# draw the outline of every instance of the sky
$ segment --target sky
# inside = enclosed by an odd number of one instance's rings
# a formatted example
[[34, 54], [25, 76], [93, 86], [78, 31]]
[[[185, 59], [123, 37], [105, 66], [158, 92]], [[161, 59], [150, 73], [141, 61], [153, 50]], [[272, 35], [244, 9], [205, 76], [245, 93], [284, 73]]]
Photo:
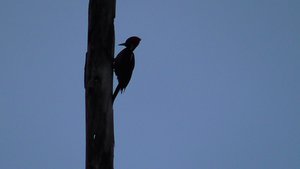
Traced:
[[[129, 37], [135, 35], [141, 37], [142, 41], [136, 51], [136, 65], [132, 79], [124, 94], [118, 96], [114, 106], [115, 118], [115, 169], [280, 169], [298, 169], [300, 165], [300, 65], [300, 1], [294, 0], [239, 0], [190, 0], [182, 1], [176, 0], [154, 1], [124, 0], [117, 2], [115, 24], [116, 44], [123, 42]], [[83, 77], [83, 72], [87, 42], [87, 17], [88, 1], [78, 0], [67, 1], [55, 0], [0, 1], [0, 169], [63, 169], [81, 169], [85, 167], [85, 108]], [[122, 48], [116, 45], [115, 52], [119, 52]]]

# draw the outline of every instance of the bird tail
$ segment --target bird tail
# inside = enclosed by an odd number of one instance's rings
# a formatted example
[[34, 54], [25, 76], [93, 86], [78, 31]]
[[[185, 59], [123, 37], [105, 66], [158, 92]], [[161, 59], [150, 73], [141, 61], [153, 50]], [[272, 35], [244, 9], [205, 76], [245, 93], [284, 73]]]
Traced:
[[118, 84], [113, 94], [112, 103], [114, 103], [114, 101], [120, 90], [120, 84]]

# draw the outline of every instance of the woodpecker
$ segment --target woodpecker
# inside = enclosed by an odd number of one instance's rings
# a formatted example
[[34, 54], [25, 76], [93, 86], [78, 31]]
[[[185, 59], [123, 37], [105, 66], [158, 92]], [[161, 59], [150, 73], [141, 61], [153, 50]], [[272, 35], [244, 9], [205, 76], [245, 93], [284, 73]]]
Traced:
[[113, 98], [112, 102], [114, 102], [115, 98], [121, 89], [121, 93], [124, 91], [128, 84], [131, 78], [132, 74], [135, 64], [135, 60], [133, 51], [139, 44], [141, 40], [139, 37], [135, 36], [128, 38], [125, 43], [119, 44], [121, 46], [125, 46], [125, 50], [124, 48], [116, 57], [113, 62], [113, 68], [118, 80], [118, 84], [113, 94]]

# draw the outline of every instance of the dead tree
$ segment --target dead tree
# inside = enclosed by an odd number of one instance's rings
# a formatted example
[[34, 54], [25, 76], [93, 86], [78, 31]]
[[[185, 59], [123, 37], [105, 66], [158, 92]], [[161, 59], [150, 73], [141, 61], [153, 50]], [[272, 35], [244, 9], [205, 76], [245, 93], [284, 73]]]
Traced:
[[88, 27], [88, 43], [86, 56], [84, 80], [86, 105], [86, 169], [113, 169], [114, 145], [114, 127], [113, 120], [112, 97], [113, 80], [112, 63], [114, 52], [114, 28], [115, 6], [115, 0], [89, 0]]

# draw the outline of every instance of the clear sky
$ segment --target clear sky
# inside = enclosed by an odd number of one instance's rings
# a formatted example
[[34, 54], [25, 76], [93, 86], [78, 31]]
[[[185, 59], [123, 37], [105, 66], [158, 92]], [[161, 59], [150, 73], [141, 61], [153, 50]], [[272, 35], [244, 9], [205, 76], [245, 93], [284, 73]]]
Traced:
[[[128, 36], [136, 35], [142, 38], [141, 44], [136, 50], [136, 68], [132, 79], [125, 93], [117, 98], [115, 105], [115, 169], [299, 169], [300, 164], [300, 4], [298, 0], [185, 0], [153, 0], [149, 1], [131, 0], [117, 0], [116, 27], [116, 43], [122, 43]], [[67, 1], [55, 0], [11, 0], [0, 2], [0, 169], [83, 169], [85, 165], [85, 123], [83, 72], [87, 42], [87, 17], [88, 1], [78, 0]], [[116, 52], [120, 51], [122, 47], [116, 46]]]

